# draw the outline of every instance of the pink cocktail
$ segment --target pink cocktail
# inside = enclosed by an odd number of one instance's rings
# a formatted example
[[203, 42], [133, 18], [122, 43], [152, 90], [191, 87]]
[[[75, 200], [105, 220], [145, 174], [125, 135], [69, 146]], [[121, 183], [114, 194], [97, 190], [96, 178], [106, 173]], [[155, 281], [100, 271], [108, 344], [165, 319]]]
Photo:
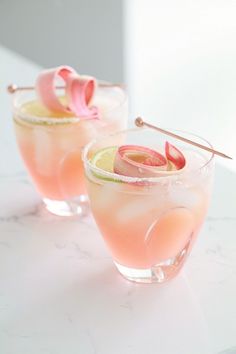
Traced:
[[[87, 188], [93, 214], [97, 224], [111, 253], [117, 268], [124, 277], [139, 282], [163, 282], [173, 277], [178, 273], [185, 261], [195, 241], [207, 213], [210, 198], [213, 175], [213, 155], [189, 145], [168, 138], [168, 141], [182, 151], [186, 161], [185, 166], [178, 170], [172, 170], [169, 163], [167, 172], [160, 169], [154, 177], [141, 177], [145, 171], [139, 166], [136, 171], [139, 177], [135, 177], [135, 170], [134, 166], [138, 166], [143, 157], [138, 151], [128, 153], [135, 163], [130, 170], [118, 161], [122, 173], [117, 173], [116, 161], [117, 151], [123, 149], [113, 145], [114, 140], [122, 142], [122, 146], [136, 146], [147, 147], [164, 154], [164, 149], [166, 137], [149, 129], [136, 129], [126, 131], [92, 142], [85, 148], [83, 156], [87, 180]], [[190, 134], [182, 133], [186, 137], [201, 143], [208, 143]], [[132, 172], [132, 176], [128, 176], [128, 172]], [[149, 171], [152, 166], [147, 166]]]
[[[90, 140], [102, 134], [110, 134], [125, 128], [126, 126], [128, 111], [126, 94], [122, 88], [111, 84], [98, 84], [92, 103], [99, 110], [99, 119], [89, 118], [84, 119], [72, 112], [54, 112], [45, 107], [39, 99], [35, 90], [20, 90], [13, 94], [13, 114], [16, 136], [18, 144], [22, 157], [36, 187], [46, 205], [47, 209], [58, 215], [69, 215], [85, 213], [87, 209], [86, 196], [86, 190], [83, 164], [81, 158], [81, 150]], [[59, 98], [61, 102], [65, 102], [66, 98], [59, 93]]]

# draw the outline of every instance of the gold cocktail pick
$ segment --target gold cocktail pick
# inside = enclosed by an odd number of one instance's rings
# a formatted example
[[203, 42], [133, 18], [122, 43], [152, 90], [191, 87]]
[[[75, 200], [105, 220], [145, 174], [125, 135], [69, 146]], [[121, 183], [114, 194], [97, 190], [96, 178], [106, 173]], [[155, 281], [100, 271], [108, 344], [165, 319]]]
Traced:
[[[24, 86], [20, 87], [15, 84], [10, 84], [7, 88], [8, 93], [13, 94], [18, 91], [28, 91], [33, 90], [36, 88], [32, 86]], [[112, 87], [117, 86], [115, 87], [125, 88], [125, 85], [121, 84], [103, 83], [99, 83], [99, 86], [102, 87]], [[65, 86], [56, 86], [56, 89], [65, 89]]]
[[136, 126], [141, 127], [145, 126], [158, 131], [164, 134], [172, 137], [202, 149], [207, 151], [224, 158], [231, 159], [233, 158], [223, 153], [216, 150], [210, 148], [206, 146], [193, 141], [171, 132], [158, 127], [148, 123], [144, 121], [143, 120], [141, 117], [137, 117], [135, 120], [135, 122]]

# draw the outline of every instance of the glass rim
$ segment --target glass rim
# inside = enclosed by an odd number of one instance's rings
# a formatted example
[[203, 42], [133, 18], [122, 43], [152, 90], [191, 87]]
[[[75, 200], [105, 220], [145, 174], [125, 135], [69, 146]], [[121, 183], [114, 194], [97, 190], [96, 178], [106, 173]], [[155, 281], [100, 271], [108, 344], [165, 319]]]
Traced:
[[[63, 117], [48, 117], [50, 116], [41, 117], [21, 112], [21, 107], [16, 105], [15, 102], [19, 96], [27, 92], [36, 92], [35, 88], [25, 91], [21, 90], [17, 91], [13, 94], [12, 107], [13, 115], [16, 115], [18, 119], [20, 119], [29, 123], [47, 123], [47, 125], [54, 125], [70, 123], [77, 123], [83, 121], [87, 121], [100, 120], [93, 117], [89, 118], [86, 116], [81, 116], [77, 117], [77, 116], [70, 115]], [[123, 95], [122, 100], [110, 108], [104, 110], [105, 114], [106, 113], [112, 112], [123, 105], [127, 104], [128, 98], [127, 92], [124, 85], [120, 85], [113, 83], [108, 82], [99, 80], [98, 83], [98, 87], [105, 88], [105, 89], [112, 88], [119, 88]]]
[[[181, 173], [177, 173], [169, 174], [161, 176], [153, 177], [134, 177], [122, 175], [118, 174], [114, 172], [109, 172], [95, 166], [91, 162], [88, 158], [88, 153], [91, 147], [95, 144], [108, 138], [122, 134], [135, 132], [139, 131], [141, 132], [142, 130], [155, 132], [153, 129], [145, 127], [140, 128], [133, 128], [127, 129], [111, 134], [101, 136], [90, 141], [82, 150], [82, 159], [86, 167], [88, 166], [92, 171], [101, 176], [101, 178], [96, 179], [104, 183], [115, 182], [119, 181], [129, 183], [139, 183], [145, 185], [145, 183], [156, 183], [165, 180], [176, 180], [180, 179], [184, 175]], [[210, 156], [204, 164], [197, 168], [189, 171], [184, 174], [185, 177], [193, 174], [206, 168], [213, 160], [215, 155], [213, 152], [209, 152]], [[207, 140], [196, 134], [186, 131], [174, 129], [170, 130], [171, 131], [192, 135], [192, 136], [200, 139], [206, 143], [212, 150], [213, 148], [212, 144]]]

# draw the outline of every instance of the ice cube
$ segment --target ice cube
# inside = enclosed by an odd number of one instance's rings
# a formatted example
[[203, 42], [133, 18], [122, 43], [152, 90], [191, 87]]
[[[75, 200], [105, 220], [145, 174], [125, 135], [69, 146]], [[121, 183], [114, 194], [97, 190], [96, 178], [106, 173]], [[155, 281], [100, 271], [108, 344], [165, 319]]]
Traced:
[[174, 206], [185, 207], [191, 209], [198, 207], [202, 204], [203, 198], [202, 192], [200, 189], [190, 188], [185, 188], [181, 187], [177, 188], [174, 187], [169, 190], [169, 197], [168, 197], [170, 201]]
[[91, 196], [92, 202], [95, 208], [97, 208], [100, 210], [105, 210], [106, 212], [110, 211], [111, 212], [117, 205], [117, 201], [118, 197], [116, 189], [117, 191], [117, 186], [114, 186], [114, 183], [110, 183], [108, 182], [103, 185], [99, 185], [97, 184], [93, 186], [93, 189], [91, 189]]
[[73, 149], [80, 149], [85, 145], [97, 135], [96, 129], [95, 128], [91, 122], [85, 120], [75, 124], [71, 123], [66, 126], [57, 127], [57, 134], [56, 136], [57, 142], [63, 152], [67, 152], [72, 150]]
[[191, 150], [187, 150], [187, 148], [184, 152], [185, 160], [186, 158], [186, 163], [185, 172], [193, 171], [198, 169], [206, 164], [208, 159], [206, 159], [208, 158], [201, 153], [202, 152], [198, 152]]
[[43, 127], [37, 127], [33, 129], [35, 156], [35, 160], [37, 172], [45, 176], [50, 176], [53, 172], [54, 167], [52, 163], [53, 150], [52, 141], [50, 135], [50, 133], [46, 131]]
[[124, 203], [117, 214], [117, 220], [121, 223], [126, 223], [131, 221], [137, 219], [137, 220], [143, 216], [147, 215], [155, 209], [155, 213], [158, 214], [160, 209], [163, 209], [164, 205], [165, 205], [163, 195], [158, 196], [158, 197], [154, 195], [144, 195], [134, 196], [130, 195], [129, 198], [126, 198], [126, 203]]

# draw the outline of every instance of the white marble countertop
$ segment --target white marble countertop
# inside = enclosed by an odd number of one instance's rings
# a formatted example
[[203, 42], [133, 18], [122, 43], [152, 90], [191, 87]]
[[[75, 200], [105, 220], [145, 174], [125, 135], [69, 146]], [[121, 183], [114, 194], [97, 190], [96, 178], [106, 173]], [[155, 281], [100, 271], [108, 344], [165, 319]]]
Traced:
[[227, 354], [236, 354], [236, 173], [218, 165], [216, 169], [216, 180], [212, 202], [208, 218], [201, 232], [196, 245], [182, 273], [174, 280], [164, 285], [137, 285], [124, 280], [116, 270], [94, 222], [90, 217], [80, 221], [75, 218], [64, 219], [51, 215], [42, 208], [39, 198], [27, 176], [17, 150], [12, 127], [9, 98], [5, 92], [6, 85], [14, 81], [20, 84], [32, 84], [39, 68], [26, 60], [0, 47], [0, 110], [1, 120], [0, 143], [0, 354], [157, 354]]

